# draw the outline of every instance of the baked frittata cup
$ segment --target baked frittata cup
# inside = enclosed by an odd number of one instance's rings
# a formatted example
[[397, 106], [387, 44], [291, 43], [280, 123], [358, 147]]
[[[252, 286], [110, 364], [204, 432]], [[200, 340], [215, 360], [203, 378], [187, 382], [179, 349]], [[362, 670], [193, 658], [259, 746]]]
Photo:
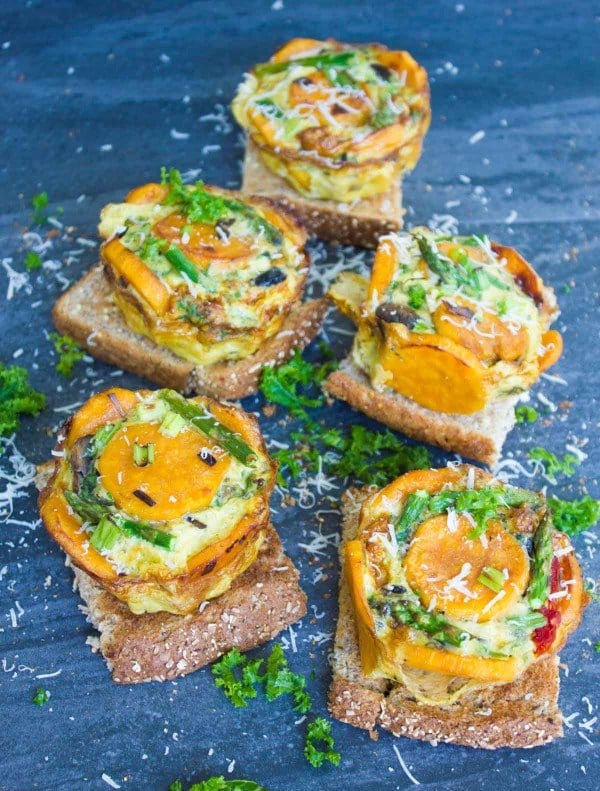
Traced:
[[115, 301], [130, 328], [186, 360], [201, 365], [248, 358], [269, 338], [279, 331], [292, 307], [301, 299], [310, 263], [305, 249], [306, 233], [290, 213], [278, 208], [266, 198], [255, 198], [196, 182], [195, 186], [183, 184], [178, 171], [163, 171], [162, 182], [143, 185], [129, 193], [124, 203], [107, 205], [102, 211], [99, 232], [106, 240], [100, 251]]
[[583, 586], [581, 572], [568, 537], [554, 529], [544, 495], [504, 484], [478, 468], [466, 466], [407, 473], [373, 495], [363, 505], [357, 537], [345, 546], [345, 567], [357, 622], [362, 666], [366, 676], [387, 678], [404, 683], [423, 703], [450, 703], [466, 691], [489, 684], [512, 682], [536, 660], [557, 652], [579, 623], [588, 598]]
[[270, 460], [256, 420], [240, 409], [203, 396], [187, 400], [172, 390], [134, 392], [116, 387], [91, 397], [66, 424], [56, 449], [55, 472], [39, 497], [40, 513], [48, 531], [76, 565], [137, 613], [164, 611], [179, 614], [194, 612], [202, 601], [220, 596], [256, 558], [269, 522], [269, 497], [274, 485], [276, 465]]
[[343, 273], [327, 293], [341, 311], [356, 323], [357, 329], [352, 351], [353, 362], [366, 374], [375, 390], [391, 389], [429, 409], [442, 413], [473, 414], [485, 408], [492, 400], [524, 392], [562, 355], [562, 335], [548, 327], [559, 314], [554, 295], [519, 252], [479, 236], [442, 236], [420, 227], [408, 233], [391, 234], [380, 239], [369, 280], [353, 273]]
[[262, 160], [271, 171], [285, 179], [304, 197], [349, 202], [389, 191], [404, 171], [414, 168], [421, 154], [422, 140], [428, 129], [431, 116], [427, 73], [406, 51], [392, 51], [378, 44], [353, 46], [330, 39], [323, 41], [296, 37], [277, 51], [269, 62], [255, 66], [241, 84], [232, 105], [234, 116], [258, 147]]

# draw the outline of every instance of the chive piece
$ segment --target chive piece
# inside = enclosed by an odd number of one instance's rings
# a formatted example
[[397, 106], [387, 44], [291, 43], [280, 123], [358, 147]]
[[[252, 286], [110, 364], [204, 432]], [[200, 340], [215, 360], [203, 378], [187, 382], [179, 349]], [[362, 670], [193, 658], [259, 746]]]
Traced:
[[134, 464], [138, 467], [142, 467], [146, 466], [154, 461], [154, 444], [150, 443], [143, 445], [134, 442], [133, 449], [133, 458]]
[[491, 590], [496, 593], [499, 593], [503, 588], [506, 580], [503, 573], [494, 567], [484, 566], [482, 572], [482, 574], [477, 577], [477, 581]]
[[105, 514], [101, 519], [97, 527], [92, 534], [90, 540], [90, 545], [99, 552], [103, 550], [107, 550], [112, 548], [122, 533], [118, 526]]
[[265, 98], [263, 99], [259, 99], [255, 101], [255, 105], [259, 106], [268, 116], [277, 119], [281, 119], [284, 117], [284, 113], [271, 99]]
[[188, 277], [194, 283], [199, 285], [211, 294], [217, 293], [217, 287], [212, 277], [203, 270], [196, 266], [178, 247], [172, 245], [163, 253], [167, 259], [178, 272]]
[[174, 412], [190, 423], [203, 434], [216, 442], [238, 460], [247, 465], [256, 458], [256, 452], [237, 434], [215, 419], [213, 415], [200, 406], [187, 401], [173, 390], [164, 390], [160, 396]]
[[159, 428], [159, 432], [165, 436], [173, 438], [178, 436], [178, 435], [186, 425], [186, 419], [180, 414], [174, 411], [171, 411], [166, 414]]
[[406, 541], [411, 530], [420, 520], [430, 499], [426, 491], [421, 490], [410, 494], [407, 498], [405, 506], [396, 526], [396, 536], [398, 542]]
[[294, 66], [322, 68], [329, 67], [348, 66], [354, 58], [356, 53], [352, 51], [337, 53], [332, 52], [286, 61], [274, 63], [272, 62], [257, 64], [254, 69], [254, 73], [259, 77], [266, 75], [279, 73], [285, 71]]
[[533, 547], [532, 570], [527, 595], [530, 607], [534, 610], [540, 609], [548, 598], [551, 566], [553, 557], [553, 550], [552, 541], [553, 527], [550, 514], [546, 513], [540, 522], [534, 534], [533, 541]]

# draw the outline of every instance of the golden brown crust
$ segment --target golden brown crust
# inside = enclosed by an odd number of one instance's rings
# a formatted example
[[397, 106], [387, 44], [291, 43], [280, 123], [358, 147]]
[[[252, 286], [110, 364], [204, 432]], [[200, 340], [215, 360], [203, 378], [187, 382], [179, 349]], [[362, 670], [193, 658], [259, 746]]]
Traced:
[[438, 413], [421, 406], [401, 395], [392, 391], [378, 392], [372, 388], [366, 376], [347, 360], [327, 378], [323, 386], [329, 394], [345, 401], [358, 410], [396, 430], [416, 439], [491, 465], [498, 460], [504, 440], [514, 423], [514, 407], [517, 397], [494, 401], [480, 412], [472, 416]]
[[380, 236], [402, 228], [402, 195], [400, 183], [393, 189], [380, 195], [351, 204], [342, 204], [327, 200], [307, 199], [300, 195], [283, 179], [272, 173], [260, 159], [257, 146], [250, 139], [247, 144], [243, 172], [243, 192], [271, 198], [298, 217], [310, 232], [323, 240], [365, 247], [375, 247]]
[[257, 353], [244, 360], [220, 363], [210, 366], [195, 366], [129, 329], [112, 299], [109, 285], [100, 267], [94, 267], [58, 299], [52, 312], [54, 323], [61, 334], [69, 335], [94, 357], [145, 378], [159, 385], [172, 388], [186, 394], [203, 394], [222, 399], [239, 399], [256, 391], [262, 366], [280, 364], [291, 356], [295, 348], [304, 348], [319, 331], [328, 306], [326, 300], [314, 300], [299, 304], [292, 309], [279, 333], [268, 339]]
[[[88, 618], [101, 635], [88, 639], [94, 649], [101, 652], [117, 683], [137, 683], [145, 681], [173, 679], [191, 672], [215, 660], [222, 654], [234, 647], [244, 651], [275, 638], [278, 633], [304, 616], [306, 612], [306, 597], [298, 584], [299, 575], [291, 560], [286, 556], [275, 529], [269, 524], [264, 542], [254, 563], [236, 579], [226, 593], [202, 606], [202, 611], [183, 616], [162, 613], [135, 615], [123, 604], [81, 570], [74, 568], [76, 583], [85, 602]], [[38, 466], [36, 478], [36, 487], [42, 491], [53, 475], [54, 461]]]
[[[406, 736], [432, 742], [445, 742], [488, 749], [503, 747], [532, 747], [546, 743], [562, 735], [561, 715], [557, 705], [559, 682], [557, 656], [553, 655], [534, 664], [516, 681], [510, 684], [494, 685], [485, 690], [468, 693], [449, 706], [439, 707], [417, 702], [401, 684], [363, 678], [361, 673], [359, 652], [354, 619], [346, 583], [342, 573], [340, 588], [340, 609], [333, 654], [333, 679], [329, 694], [329, 708], [332, 716], [354, 726], [372, 730], [378, 725], [398, 736]], [[342, 505], [344, 520], [340, 556], [343, 565], [343, 545], [356, 534], [361, 505], [373, 489], [350, 490], [343, 496]]]

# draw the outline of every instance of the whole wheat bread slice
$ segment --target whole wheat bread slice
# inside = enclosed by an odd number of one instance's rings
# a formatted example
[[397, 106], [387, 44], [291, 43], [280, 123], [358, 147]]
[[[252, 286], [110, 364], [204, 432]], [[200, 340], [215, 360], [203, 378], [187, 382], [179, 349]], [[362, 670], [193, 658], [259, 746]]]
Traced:
[[348, 490], [342, 498], [343, 526], [340, 554], [342, 569], [340, 586], [339, 615], [332, 659], [333, 677], [329, 694], [329, 708], [332, 716], [346, 723], [372, 731], [378, 726], [390, 731], [396, 736], [405, 736], [435, 743], [444, 742], [488, 749], [504, 747], [532, 747], [544, 744], [562, 735], [562, 722], [557, 703], [559, 689], [558, 660], [555, 655], [539, 661], [529, 668], [517, 681], [466, 694], [449, 706], [435, 706], [417, 702], [401, 684], [379, 679], [366, 679], [362, 673], [353, 609], [344, 573], [344, 543], [356, 536], [361, 506], [373, 490], [365, 488]]
[[329, 375], [324, 384], [324, 388], [329, 394], [345, 401], [358, 410], [396, 430], [416, 439], [491, 465], [498, 461], [505, 438], [515, 423], [514, 407], [518, 399], [518, 395], [493, 401], [483, 410], [473, 415], [463, 415], [439, 413], [426, 408], [390, 389], [379, 392], [373, 389], [366, 375], [348, 358], [340, 364], [338, 370]]
[[[88, 619], [99, 632], [99, 637], [88, 638], [93, 651], [99, 650], [106, 662], [115, 682], [125, 684], [168, 680], [185, 675], [210, 663], [232, 648], [245, 651], [270, 640], [283, 630], [304, 616], [306, 612], [306, 597], [298, 584], [299, 574], [291, 560], [284, 553], [281, 542], [274, 528], [269, 526], [257, 559], [221, 596], [205, 603], [193, 614], [179, 616], [168, 613], [133, 614], [126, 605], [100, 586], [84, 572], [74, 567], [76, 586], [85, 603], [83, 609]], [[51, 462], [39, 466], [35, 484], [40, 490], [45, 486], [55, 466]]]
[[55, 304], [52, 314], [55, 325], [61, 334], [69, 336], [96, 358], [134, 373], [159, 385], [175, 389], [187, 395], [203, 394], [220, 399], [238, 400], [257, 391], [261, 369], [265, 366], [278, 365], [291, 357], [295, 348], [304, 348], [318, 333], [329, 305], [325, 299], [308, 301], [297, 305], [291, 310], [281, 330], [266, 341], [256, 353], [241, 361], [230, 361], [204, 367], [186, 361], [130, 329], [112, 300], [110, 287], [101, 266], [93, 268], [62, 295]]
[[393, 188], [382, 194], [350, 204], [339, 203], [329, 200], [306, 199], [283, 179], [270, 171], [263, 162], [254, 143], [248, 139], [244, 161], [242, 191], [251, 194], [265, 196], [275, 200], [291, 210], [314, 235], [324, 240], [363, 247], [376, 247], [380, 236], [402, 228], [402, 194], [400, 182]]

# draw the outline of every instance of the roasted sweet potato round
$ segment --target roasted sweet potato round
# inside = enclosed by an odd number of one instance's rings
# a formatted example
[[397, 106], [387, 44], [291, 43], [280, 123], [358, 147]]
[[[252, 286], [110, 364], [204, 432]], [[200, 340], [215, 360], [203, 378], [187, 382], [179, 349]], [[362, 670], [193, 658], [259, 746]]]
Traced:
[[232, 106], [236, 119], [249, 133], [267, 167], [285, 179], [301, 194], [307, 197], [349, 202], [387, 191], [404, 171], [414, 167], [421, 153], [422, 141], [430, 122], [429, 89], [426, 72], [406, 51], [391, 51], [378, 44], [352, 46], [330, 39], [323, 41], [296, 38], [278, 50], [269, 62], [255, 66], [240, 86]]
[[184, 185], [176, 170], [163, 174], [163, 184], [151, 183], [132, 190], [123, 204], [111, 204], [103, 208], [99, 232], [107, 241], [100, 247], [105, 270], [113, 291], [114, 300], [131, 328], [185, 359], [201, 365], [245, 358], [252, 354], [270, 337], [278, 332], [292, 307], [301, 299], [308, 271], [308, 258], [305, 250], [306, 234], [292, 216], [269, 201], [203, 185]]
[[38, 498], [43, 524], [76, 565], [138, 613], [164, 610], [175, 613], [193, 612], [201, 602], [219, 595], [252, 563], [260, 547], [269, 519], [269, 498], [274, 482], [274, 469], [255, 419], [236, 407], [201, 397], [188, 400], [170, 390], [136, 392], [115, 388], [92, 397], [66, 424], [56, 451], [55, 472]]
[[[465, 466], [407, 473], [364, 502], [356, 537], [345, 545], [345, 567], [357, 623], [363, 669], [366, 675], [399, 680], [412, 671], [462, 678], [464, 690], [477, 684], [511, 682], [540, 657], [557, 652], [578, 624], [587, 599], [580, 570], [567, 536], [555, 530], [543, 495], [504, 484], [476, 467]], [[420, 688], [436, 687], [435, 677], [420, 676]], [[447, 690], [451, 683], [437, 684]]]

